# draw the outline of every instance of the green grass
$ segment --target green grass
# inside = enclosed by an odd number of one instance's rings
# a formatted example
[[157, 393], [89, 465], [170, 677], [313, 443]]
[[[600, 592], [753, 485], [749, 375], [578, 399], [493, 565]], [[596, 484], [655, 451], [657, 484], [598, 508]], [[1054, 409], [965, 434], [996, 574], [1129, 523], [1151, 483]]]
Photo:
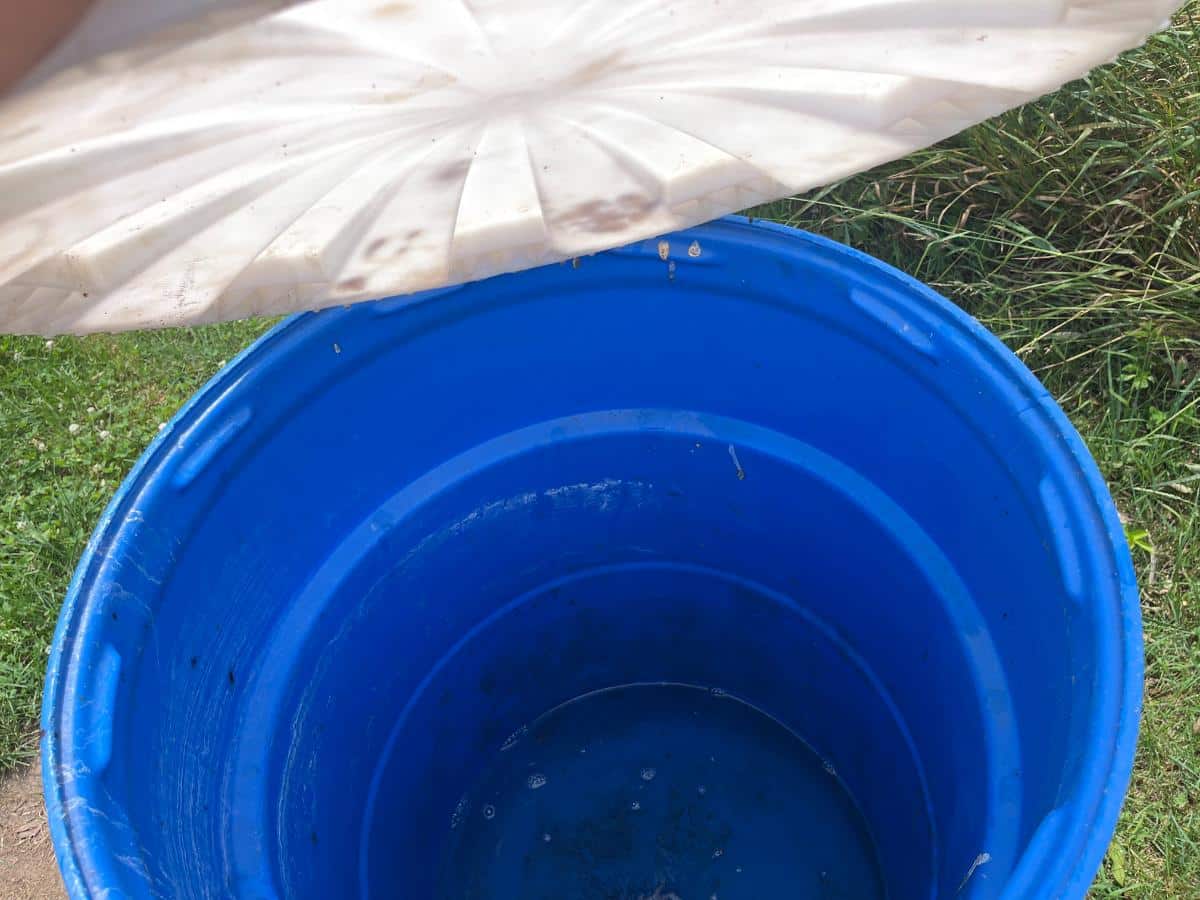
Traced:
[[[841, 184], [755, 212], [831, 236], [887, 260], [940, 289], [994, 330], [1052, 389], [1091, 447], [1126, 519], [1141, 579], [1147, 642], [1146, 710], [1135, 777], [1117, 837], [1094, 891], [1095, 898], [1195, 898], [1200, 884], [1200, 417], [1200, 0], [1179, 15], [1176, 28], [1093, 77], [924, 152]], [[54, 618], [74, 562], [109, 495], [156, 429], [196, 387], [265, 326], [245, 323], [183, 332], [56, 340], [0, 338], [0, 642], [0, 768], [33, 753], [39, 684]]]

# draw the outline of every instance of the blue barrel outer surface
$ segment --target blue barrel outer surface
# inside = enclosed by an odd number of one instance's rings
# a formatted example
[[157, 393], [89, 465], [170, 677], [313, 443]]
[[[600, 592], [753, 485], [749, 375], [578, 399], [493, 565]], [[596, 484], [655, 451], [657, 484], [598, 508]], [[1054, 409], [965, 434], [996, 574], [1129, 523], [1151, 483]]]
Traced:
[[721, 686], [788, 725], [834, 766], [868, 822], [891, 898], [1082, 898], [1101, 861], [1129, 780], [1140, 710], [1142, 651], [1137, 589], [1117, 514], [1085, 446], [1044, 389], [994, 337], [938, 295], [885, 265], [832, 242], [778, 226], [730, 219], [616, 252], [452, 289], [296, 317], [275, 329], [213, 379], [164, 430], [119, 490], [85, 551], [58, 622], [44, 698], [44, 777], [54, 843], [71, 897], [433, 897], [432, 871], [454, 803], [511, 732], [570, 697], [618, 684], [659, 681]]

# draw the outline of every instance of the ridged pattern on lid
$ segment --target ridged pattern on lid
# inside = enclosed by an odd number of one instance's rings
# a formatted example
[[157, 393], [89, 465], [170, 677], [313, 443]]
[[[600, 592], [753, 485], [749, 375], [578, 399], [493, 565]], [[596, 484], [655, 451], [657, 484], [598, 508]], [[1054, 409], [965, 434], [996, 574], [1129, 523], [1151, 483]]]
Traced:
[[324, 0], [296, 5], [260, 1], [257, 20], [209, 0], [207, 17], [180, 23], [44, 79], [0, 104], [0, 331], [53, 334], [181, 325], [292, 312], [437, 287], [579, 256], [692, 225], [851, 174], [925, 146], [1052, 89], [1135, 45], [1165, 22], [1177, 0], [506, 0]]

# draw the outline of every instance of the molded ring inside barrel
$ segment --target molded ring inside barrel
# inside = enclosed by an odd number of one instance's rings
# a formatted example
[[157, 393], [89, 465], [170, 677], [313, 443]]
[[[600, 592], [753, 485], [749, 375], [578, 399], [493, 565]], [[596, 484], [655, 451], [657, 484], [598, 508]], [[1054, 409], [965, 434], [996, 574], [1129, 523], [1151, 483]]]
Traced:
[[1034, 377], [986, 330], [927, 288], [862, 254], [792, 229], [731, 219], [599, 256], [423, 295], [300, 316], [283, 323], [219, 374], [162, 432], [116, 495], [81, 560], [55, 635], [44, 702], [44, 771], [53, 837], [70, 896], [404, 897], [429, 900], [456, 803], [509, 736], [551, 708], [593, 690], [643, 682], [716, 686], [772, 715], [828, 761], [865, 818], [889, 898], [1083, 897], [1105, 851], [1131, 771], [1143, 679], [1138, 595], [1121, 525], [1100, 476], [1076, 432]]

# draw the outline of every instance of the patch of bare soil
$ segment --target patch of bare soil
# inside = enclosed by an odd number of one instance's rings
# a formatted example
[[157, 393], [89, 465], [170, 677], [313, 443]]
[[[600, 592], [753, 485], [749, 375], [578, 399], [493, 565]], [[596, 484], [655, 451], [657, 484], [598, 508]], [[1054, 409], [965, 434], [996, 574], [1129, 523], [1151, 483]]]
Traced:
[[40, 767], [36, 765], [0, 778], [0, 896], [6, 900], [62, 900], [65, 894], [51, 844], [41, 790]]

